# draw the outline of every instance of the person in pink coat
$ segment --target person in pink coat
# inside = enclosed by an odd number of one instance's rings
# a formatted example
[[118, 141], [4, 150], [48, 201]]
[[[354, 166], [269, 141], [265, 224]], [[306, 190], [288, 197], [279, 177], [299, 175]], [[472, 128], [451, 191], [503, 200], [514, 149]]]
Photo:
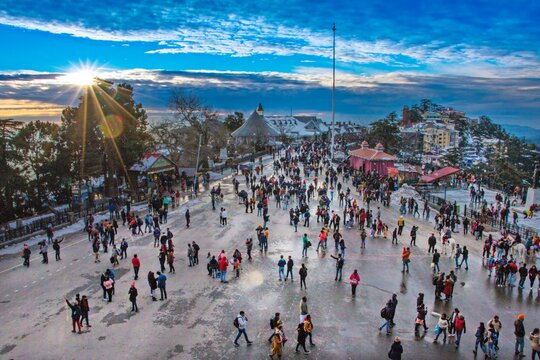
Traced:
[[360, 281], [360, 275], [359, 275], [357, 270], [355, 269], [353, 273], [351, 274], [349, 278], [351, 286], [352, 292], [352, 296], [355, 297], [356, 293], [356, 288], [358, 285]]

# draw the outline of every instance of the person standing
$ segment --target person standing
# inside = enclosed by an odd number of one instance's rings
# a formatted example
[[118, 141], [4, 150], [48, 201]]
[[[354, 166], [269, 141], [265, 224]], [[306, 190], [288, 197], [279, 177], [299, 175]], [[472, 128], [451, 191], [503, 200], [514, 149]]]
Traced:
[[160, 269], [162, 273], [165, 272], [165, 264], [167, 256], [166, 252], [164, 247], [162, 247], [158, 255], [158, 259], [160, 264]]
[[156, 290], [158, 286], [157, 284], [157, 280], [153, 272], [151, 271], [149, 271], [147, 276], [148, 282], [150, 288], [150, 292], [152, 300], [153, 301], [157, 301], [155, 294], [155, 290]]
[[187, 266], [191, 267], [194, 266], [194, 251], [190, 243], [188, 243], [188, 249], [187, 253], [189, 262], [189, 265]]
[[302, 238], [303, 244], [302, 257], [308, 257], [307, 252], [308, 248], [310, 245], [311, 244], [306, 233], [305, 233]]
[[532, 350], [532, 360], [536, 360], [536, 355], [538, 355], [539, 360], [540, 358], [540, 330], [539, 328], [535, 328], [530, 334], [529, 338]]
[[336, 257], [332, 255], [330, 255], [332, 258], [336, 260], [336, 270], [335, 281], [338, 281], [338, 274], [339, 276], [339, 281], [343, 280], [342, 279], [342, 273], [344, 264], [344, 260], [340, 253], [339, 255], [338, 253], [338, 257]]
[[221, 283], [228, 283], [227, 278], [227, 270], [229, 263], [224, 253], [222, 252], [223, 253], [219, 256], [218, 265], [218, 271], [219, 269]]
[[80, 303], [81, 316], [80, 321], [81, 327], [83, 324], [84, 320], [86, 320], [86, 326], [88, 327], [92, 327], [89, 323], [89, 310], [90, 312], [89, 303], [86, 295], [83, 295], [81, 300]]
[[194, 241], [192, 241], [193, 255], [193, 261], [194, 265], [198, 265], [199, 263], [199, 259], [198, 254], [199, 256], [200, 246]]
[[284, 269], [286, 264], [286, 262], [283, 255], [281, 255], [279, 260], [277, 264], [278, 266], [278, 271], [279, 281], [282, 281], [285, 277], [285, 273]]
[[524, 350], [524, 344], [525, 330], [524, 323], [525, 315], [520, 313], [514, 323], [514, 334], [516, 338], [515, 343], [515, 355], [519, 355], [519, 357], [523, 357], [525, 356], [523, 352]]
[[402, 258], [402, 271], [400, 272], [404, 273], [406, 269], [407, 274], [408, 272], [409, 274], [409, 270], [410, 256], [411, 252], [409, 247], [404, 247], [401, 254]]
[[190, 226], [190, 214], [189, 209], [186, 209], [185, 216], [186, 224], [186, 228], [189, 228]]
[[110, 277], [106, 276], [106, 278], [103, 284], [105, 288], [108, 298], [108, 303], [112, 302], [112, 299], [114, 287], [114, 282]]
[[22, 256], [24, 260], [23, 262], [23, 266], [29, 267], [30, 265], [30, 259], [31, 251], [28, 245], [29, 244], [24, 244], [23, 247], [22, 252]]
[[140, 267], [140, 260], [137, 255], [135, 253], [132, 259], [132, 264], [134, 272], [134, 280], [138, 280], [138, 275]]
[[303, 323], [306, 317], [307, 315], [308, 317], [309, 311], [307, 301], [307, 297], [305, 296], [303, 297], [302, 298], [300, 304], [300, 313], [299, 322], [302, 323]]
[[403, 229], [405, 224], [405, 221], [402, 215], [401, 215], [397, 222], [398, 228], [398, 235], [401, 236], [402, 234]]
[[63, 238], [59, 240], [57, 239], [55, 239], [53, 243], [53, 250], [55, 250], [55, 257], [56, 261], [60, 261], [61, 260], [60, 255], [60, 246], [59, 244], [65, 239]]
[[435, 252], [436, 238], [433, 232], [430, 237], [428, 239], [428, 245], [429, 245], [428, 249], [428, 253]]
[[527, 264], [525, 263], [523, 263], [518, 272], [519, 272], [520, 279], [519, 282], [519, 288], [522, 289], [524, 288], [524, 284], [527, 278], [528, 273]]
[[417, 314], [415, 322], [415, 326], [414, 333], [415, 331], [415, 336], [419, 336], [419, 329], [422, 325], [424, 329], [424, 333], [426, 332], [428, 328], [426, 325], [426, 320], [427, 310], [426, 306], [422, 303], [422, 304], [417, 305]]
[[136, 284], [134, 280], [131, 284], [131, 286], [128, 292], [129, 296], [129, 299], [132, 305], [131, 313], [132, 312], [138, 312], [138, 308], [136, 300], [138, 295], [138, 292], [136, 288]]
[[293, 280], [293, 271], [294, 263], [291, 256], [288, 257], [287, 266], [287, 273], [286, 271], [285, 281], [287, 281], [290, 273], [291, 279], [291, 283]]
[[127, 258], [127, 254], [128, 244], [127, 240], [124, 238], [123, 238], [120, 245], [121, 255], [121, 259]]
[[307, 290], [306, 279], [308, 273], [307, 269], [308, 270], [306, 266], [302, 263], [299, 271], [300, 281], [301, 291], [303, 287], [306, 291]]
[[[398, 242], [397, 231], [399, 231], [395, 227], [392, 233], [392, 244], [394, 244], [394, 242], [397, 246]], [[365, 234], [365, 231], [364, 232]]]
[[392, 360], [401, 360], [401, 357], [403, 352], [403, 348], [401, 344], [400, 339], [398, 336], [396, 336], [393, 343], [392, 344], [390, 350], [388, 354], [388, 358]]
[[435, 248], [432, 258], [432, 264], [433, 272], [434, 274], [440, 272], [439, 262], [440, 260], [440, 255]]
[[81, 334], [81, 330], [80, 315], [81, 315], [80, 308], [79, 304], [76, 302], [72, 304], [65, 298], [65, 300], [67, 304], [71, 311], [72, 323], [72, 333], [76, 333], [76, 326], [78, 329], [78, 333]]
[[460, 263], [459, 268], [461, 268], [461, 266], [465, 261], [466, 268], [465, 266], [465, 270], [468, 270], [468, 256], [469, 252], [467, 248], [467, 246], [463, 246], [462, 253], [462, 259]]
[[240, 311], [238, 315], [235, 319], [233, 323], [236, 328], [238, 329], [238, 333], [236, 338], [234, 342], [235, 347], [239, 347], [238, 341], [242, 334], [243, 334], [248, 345], [252, 345], [252, 341], [249, 340], [247, 333], [247, 325], [248, 319], [244, 311]]
[[352, 274], [351, 274], [349, 279], [350, 281], [352, 293], [352, 297], [355, 297], [356, 295], [356, 289], [360, 281], [360, 276], [358, 273], [357, 269], [355, 269]]
[[410, 246], [416, 246], [416, 245], [417, 227], [413, 225], [410, 232], [411, 239], [410, 243]]
[[40, 241], [40, 252], [42, 255], [42, 263], [47, 264], [48, 264], [48, 245], [46, 241], [44, 239], [41, 243]]
[[167, 254], [167, 262], [169, 266], [169, 273], [175, 273], [174, 260], [174, 251], [171, 249], [170, 249]]
[[162, 273], [158, 271], [157, 274], [158, 275], [157, 282], [158, 286], [160, 290], [161, 297], [160, 300], [164, 300], [164, 298], [167, 299], [166, 284], [167, 277]]

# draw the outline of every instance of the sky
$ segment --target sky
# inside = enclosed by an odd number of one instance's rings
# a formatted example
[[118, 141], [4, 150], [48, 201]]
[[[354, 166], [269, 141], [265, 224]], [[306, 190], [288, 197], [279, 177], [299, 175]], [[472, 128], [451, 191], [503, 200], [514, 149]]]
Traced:
[[135, 99], [147, 109], [152, 120], [171, 117], [168, 107], [171, 91], [175, 88], [197, 95], [208, 105], [223, 114], [235, 111], [252, 112], [261, 102], [267, 114], [313, 114], [329, 121], [331, 117], [332, 59], [332, 24], [336, 23], [336, 120], [371, 122], [424, 98], [464, 111], [470, 116], [487, 115], [499, 123], [540, 127], [540, 0], [395, 1], [289, 0], [242, 1], [236, 0], [194, 0], [126, 1], [2, 0], [0, 7], [0, 118], [59, 121], [62, 108], [77, 104], [81, 88], [77, 85], [81, 71], [92, 73], [116, 83], [127, 82], [135, 87]]

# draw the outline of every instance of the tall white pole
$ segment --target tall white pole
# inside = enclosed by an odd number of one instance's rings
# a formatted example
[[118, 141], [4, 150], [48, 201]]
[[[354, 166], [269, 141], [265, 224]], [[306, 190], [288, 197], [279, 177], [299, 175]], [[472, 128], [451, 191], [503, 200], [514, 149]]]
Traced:
[[335, 127], [335, 34], [336, 28], [334, 23], [332, 28], [333, 32], [333, 73], [332, 94], [332, 120], [331, 141], [331, 160], [335, 159], [334, 158], [334, 149]]

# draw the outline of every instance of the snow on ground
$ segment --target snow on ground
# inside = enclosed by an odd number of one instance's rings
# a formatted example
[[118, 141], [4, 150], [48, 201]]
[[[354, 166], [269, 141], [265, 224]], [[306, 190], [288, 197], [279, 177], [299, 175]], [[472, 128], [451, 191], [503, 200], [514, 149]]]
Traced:
[[401, 198], [403, 197], [407, 199], [412, 197], [413, 198], [418, 202], [420, 209], [423, 202], [423, 201], [421, 196], [413, 187], [406, 184], [405, 184], [397, 190], [393, 192], [391, 195], [391, 204], [394, 205], [399, 206]]

